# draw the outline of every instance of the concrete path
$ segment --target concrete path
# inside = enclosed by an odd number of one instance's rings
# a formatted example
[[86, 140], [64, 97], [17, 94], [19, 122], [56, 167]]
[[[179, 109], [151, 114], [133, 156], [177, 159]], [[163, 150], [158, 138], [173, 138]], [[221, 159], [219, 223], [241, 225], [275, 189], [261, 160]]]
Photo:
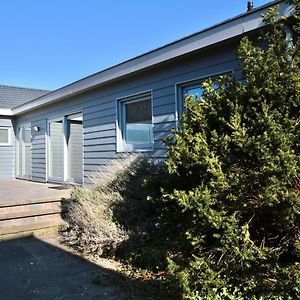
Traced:
[[0, 300], [29, 300], [33, 299], [50, 300], [74, 300], [81, 299], [98, 300], [102, 299], [106, 300], [115, 300], [128, 299], [119, 289], [117, 285], [98, 286], [92, 282], [99, 276], [105, 277], [114, 272], [103, 267], [89, 262], [68, 252], [57, 243], [56, 237], [39, 239], [32, 237], [28, 238], [0, 242]]

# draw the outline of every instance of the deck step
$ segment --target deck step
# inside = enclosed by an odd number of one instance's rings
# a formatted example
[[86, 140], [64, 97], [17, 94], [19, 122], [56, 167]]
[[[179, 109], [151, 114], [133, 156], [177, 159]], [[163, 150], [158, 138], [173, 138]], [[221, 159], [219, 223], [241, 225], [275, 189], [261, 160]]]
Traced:
[[45, 215], [57, 213], [61, 213], [61, 203], [59, 200], [58, 202], [38, 203], [27, 205], [23, 205], [8, 207], [0, 207], [0, 221], [3, 220], [7, 220], [27, 217]]
[[0, 201], [0, 208], [3, 207], [10, 207], [23, 205], [27, 205], [41, 203], [57, 202], [61, 201], [62, 198], [56, 198], [50, 197], [52, 198], [39, 198], [35, 199], [19, 200], [18, 200]]
[[44, 226], [43, 228], [29, 228], [29, 230], [21, 231], [20, 231], [13, 233], [4, 234], [0, 235], [0, 241], [13, 239], [26, 237], [31, 236], [40, 237], [42, 236], [55, 234], [63, 228], [67, 227], [67, 225], [66, 223], [62, 223], [55, 226], [54, 224], [50, 224], [52, 225], [48, 227]]
[[17, 203], [13, 202], [11, 206], [7, 205], [0, 207], [0, 240], [11, 238], [15, 236], [31, 235], [38, 231], [45, 229], [57, 228], [61, 226], [65, 226], [65, 224], [61, 217], [61, 204], [60, 200], [46, 199], [34, 201], [25, 201]]
[[45, 228], [62, 224], [62, 220], [60, 214], [53, 214], [51, 215], [39, 216], [31, 217], [16, 219], [0, 221], [0, 235], [3, 234], [7, 234], [25, 231], [33, 230], [41, 228]]

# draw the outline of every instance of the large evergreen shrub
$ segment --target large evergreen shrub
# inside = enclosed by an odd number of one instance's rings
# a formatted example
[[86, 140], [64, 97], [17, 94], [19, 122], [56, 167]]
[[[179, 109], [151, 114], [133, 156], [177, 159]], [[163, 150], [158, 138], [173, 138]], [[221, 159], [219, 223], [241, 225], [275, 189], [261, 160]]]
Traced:
[[264, 19], [269, 24], [268, 31], [261, 36], [265, 47], [261, 47], [244, 37], [237, 52], [241, 61], [244, 80], [239, 82], [227, 76], [219, 78], [217, 90], [211, 79], [204, 84], [205, 92], [201, 101], [195, 102], [190, 98], [186, 98], [187, 109], [181, 120], [180, 128], [167, 143], [169, 155], [167, 161], [170, 176], [172, 180], [163, 184], [162, 197], [166, 208], [162, 210], [162, 222], [167, 222], [166, 218], [176, 213], [177, 226], [184, 229], [186, 238], [185, 248], [171, 254], [169, 268], [179, 279], [187, 299], [300, 299], [300, 234], [299, 230], [300, 220], [300, 112], [299, 17], [300, 3], [296, 0], [291, 2], [296, 7], [293, 30], [293, 45], [286, 37], [283, 24], [286, 20], [278, 17], [276, 9], [271, 9]]

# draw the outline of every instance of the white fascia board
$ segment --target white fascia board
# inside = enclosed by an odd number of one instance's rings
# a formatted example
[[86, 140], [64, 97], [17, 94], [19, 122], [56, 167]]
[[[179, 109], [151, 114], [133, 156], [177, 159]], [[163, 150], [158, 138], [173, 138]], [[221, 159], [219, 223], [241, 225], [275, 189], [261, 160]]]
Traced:
[[247, 13], [234, 18], [192, 35], [147, 53], [105, 70], [75, 82], [41, 97], [24, 104], [13, 109], [13, 115], [17, 115], [45, 105], [71, 97], [123, 77], [184, 55], [227, 40], [258, 29], [264, 26], [262, 15], [266, 13], [270, 7], [278, 4], [280, 8], [280, 15], [284, 16], [288, 16], [292, 14], [292, 7], [284, 1], [275, 1]]
[[12, 110], [10, 109], [4, 108], [0, 108], [0, 116], [12, 116]]

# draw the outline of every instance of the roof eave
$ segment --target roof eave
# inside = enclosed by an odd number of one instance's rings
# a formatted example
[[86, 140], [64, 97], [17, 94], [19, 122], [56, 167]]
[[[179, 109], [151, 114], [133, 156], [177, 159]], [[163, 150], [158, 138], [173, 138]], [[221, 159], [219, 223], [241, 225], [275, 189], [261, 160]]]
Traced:
[[7, 108], [0, 108], [0, 116], [12, 116], [13, 114], [11, 109]]

